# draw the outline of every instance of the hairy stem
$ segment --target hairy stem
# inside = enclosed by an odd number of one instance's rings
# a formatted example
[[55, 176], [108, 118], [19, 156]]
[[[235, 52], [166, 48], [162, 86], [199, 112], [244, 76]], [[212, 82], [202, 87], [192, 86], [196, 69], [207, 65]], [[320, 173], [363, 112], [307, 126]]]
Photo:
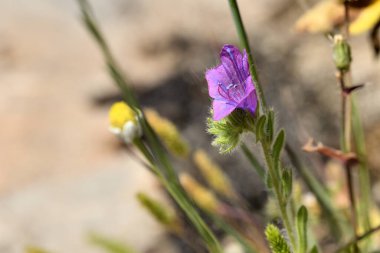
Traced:
[[283, 220], [284, 226], [289, 237], [290, 242], [293, 249], [295, 250], [297, 249], [296, 244], [295, 236], [293, 231], [293, 227], [290, 221], [287, 209], [287, 204], [282, 201], [280, 185], [280, 179], [277, 174], [275, 169], [273, 160], [271, 156], [272, 151], [271, 151], [269, 147], [263, 143], [262, 144], [262, 148], [265, 156], [266, 164], [267, 162], [268, 172], [273, 186], [273, 190], [278, 206], [280, 210], [281, 218]]

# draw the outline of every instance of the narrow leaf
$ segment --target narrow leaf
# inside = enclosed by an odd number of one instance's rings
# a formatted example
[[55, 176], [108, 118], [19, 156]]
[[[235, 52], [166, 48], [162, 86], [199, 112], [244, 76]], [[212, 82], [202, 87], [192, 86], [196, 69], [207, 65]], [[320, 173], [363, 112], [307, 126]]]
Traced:
[[302, 253], [306, 253], [307, 251], [307, 226], [308, 214], [307, 210], [305, 206], [301, 206], [298, 211], [297, 214], [296, 224], [298, 237], [298, 244], [299, 250], [298, 252]]
[[276, 138], [272, 148], [273, 152], [273, 159], [275, 163], [276, 164], [277, 164], [280, 158], [280, 155], [282, 150], [284, 146], [285, 140], [285, 133], [283, 129], [281, 129]]
[[264, 136], [265, 136], [264, 132], [264, 128], [266, 120], [266, 115], [262, 115], [258, 120], [256, 126], [256, 142], [261, 141], [262, 141]]
[[268, 112], [267, 121], [265, 127], [265, 132], [266, 142], [269, 144], [271, 144], [273, 140], [274, 128], [274, 112], [275, 111], [271, 110]]
[[282, 184], [282, 188], [283, 190], [282, 192], [285, 203], [287, 202], [291, 194], [292, 190], [292, 170], [290, 169], [283, 169], [282, 174], [281, 180]]

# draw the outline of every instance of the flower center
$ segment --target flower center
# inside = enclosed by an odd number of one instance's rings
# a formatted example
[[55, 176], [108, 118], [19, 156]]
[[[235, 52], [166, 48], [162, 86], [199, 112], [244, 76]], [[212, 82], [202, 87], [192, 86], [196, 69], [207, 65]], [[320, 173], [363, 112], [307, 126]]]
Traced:
[[221, 96], [227, 100], [232, 101], [236, 103], [238, 103], [244, 98], [245, 94], [244, 87], [240, 84], [235, 84], [233, 83], [229, 84], [226, 86], [220, 83], [219, 84], [218, 91]]

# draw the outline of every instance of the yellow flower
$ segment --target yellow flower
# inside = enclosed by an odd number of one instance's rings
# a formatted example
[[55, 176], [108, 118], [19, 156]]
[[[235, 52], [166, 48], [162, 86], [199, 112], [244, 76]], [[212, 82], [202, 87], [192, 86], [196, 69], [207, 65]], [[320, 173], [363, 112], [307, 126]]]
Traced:
[[124, 126], [126, 122], [131, 121], [135, 123], [136, 123], [136, 117], [135, 113], [126, 103], [121, 101], [122, 102], [117, 102], [113, 104], [109, 112], [109, 116], [110, 126], [113, 128], [117, 128], [122, 129]]
[[349, 30], [351, 34], [356, 35], [367, 31], [374, 27], [376, 23], [380, 20], [380, 0], [375, 0], [368, 6], [363, 9], [360, 13], [357, 19], [352, 22], [349, 27]]
[[130, 143], [137, 137], [142, 136], [142, 130], [140, 125], [137, 119], [136, 113], [124, 102], [117, 102], [112, 105], [109, 112], [110, 131], [121, 138], [126, 143]]

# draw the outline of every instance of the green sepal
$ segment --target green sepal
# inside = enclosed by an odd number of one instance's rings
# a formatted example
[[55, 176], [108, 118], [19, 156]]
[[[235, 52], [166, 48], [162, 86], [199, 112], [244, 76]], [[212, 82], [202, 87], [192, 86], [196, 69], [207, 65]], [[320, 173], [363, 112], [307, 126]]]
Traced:
[[301, 206], [298, 211], [297, 214], [296, 221], [296, 225], [298, 237], [298, 245], [299, 249], [298, 252], [301, 253], [307, 253], [307, 226], [308, 214], [307, 210], [305, 206]]

